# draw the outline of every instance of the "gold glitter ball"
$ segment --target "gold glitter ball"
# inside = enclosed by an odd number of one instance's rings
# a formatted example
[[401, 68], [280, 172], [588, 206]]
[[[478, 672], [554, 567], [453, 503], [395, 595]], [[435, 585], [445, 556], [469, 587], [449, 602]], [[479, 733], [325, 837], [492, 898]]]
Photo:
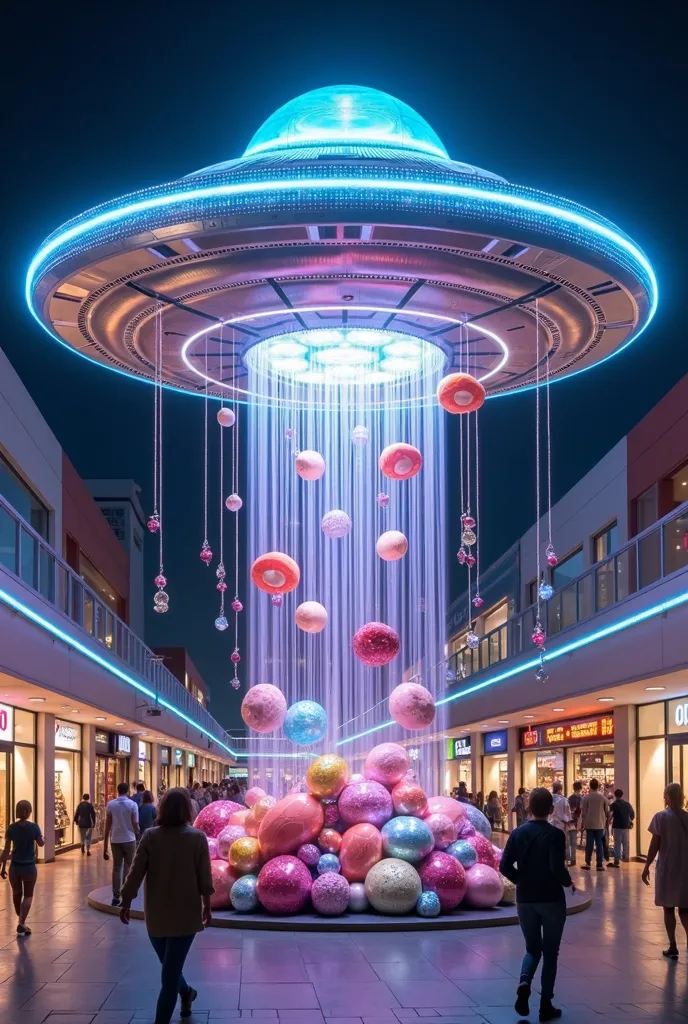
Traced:
[[340, 756], [333, 754], [325, 754], [314, 760], [307, 771], [306, 782], [309, 791], [315, 798], [324, 799], [337, 797], [349, 782], [349, 769], [347, 763]]
[[229, 851], [229, 867], [239, 874], [255, 874], [260, 866], [261, 856], [260, 844], [257, 838], [246, 836], [233, 841]]

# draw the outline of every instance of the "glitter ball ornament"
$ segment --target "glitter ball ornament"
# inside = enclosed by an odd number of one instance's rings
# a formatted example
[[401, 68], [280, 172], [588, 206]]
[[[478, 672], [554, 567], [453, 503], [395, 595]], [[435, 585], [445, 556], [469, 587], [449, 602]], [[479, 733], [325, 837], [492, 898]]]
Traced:
[[455, 858], [467, 870], [478, 862], [478, 853], [474, 846], [466, 839], [458, 839], [447, 847], [446, 853]]
[[242, 498], [237, 493], [232, 493], [226, 498], [225, 503], [226, 507], [229, 511], [236, 512], [242, 508], [243, 502]]
[[163, 589], [167, 584], [167, 580], [165, 576], [160, 573], [155, 577], [154, 582], [155, 586], [159, 588], [159, 589]]
[[267, 792], [258, 785], [247, 790], [244, 796], [245, 803], [247, 807], [251, 808], [259, 801], [267, 796]]
[[333, 827], [339, 824], [339, 812], [336, 803], [328, 805], [325, 809], [325, 824], [330, 827]]
[[466, 879], [466, 873], [460, 862], [448, 853], [433, 851], [423, 861], [418, 868], [423, 890], [436, 893], [440, 901], [441, 909], [445, 912], [449, 912], [455, 909], [461, 902], [465, 895], [467, 886]]
[[169, 609], [169, 595], [163, 591], [158, 591], [154, 596], [154, 611], [161, 614], [166, 613]]
[[381, 508], [385, 509], [389, 506], [390, 500], [389, 496], [384, 492], [379, 492], [377, 496], [376, 500], [378, 504]]
[[447, 815], [440, 812], [434, 812], [426, 815], [424, 819], [425, 823], [433, 834], [434, 842], [434, 848], [440, 850], [446, 850], [456, 841], [457, 835], [456, 827], [452, 820]]
[[155, 513], [149, 517], [147, 521], [147, 528], [151, 534], [155, 534], [159, 531], [160, 527], [160, 519], [158, 514]]
[[478, 863], [466, 872], [467, 887], [464, 902], [466, 906], [476, 908], [488, 908], [496, 906], [503, 899], [504, 889], [501, 875], [493, 868], [488, 865]]
[[325, 628], [328, 619], [328, 615], [327, 611], [323, 605], [315, 601], [307, 601], [299, 605], [295, 612], [295, 621], [297, 626], [305, 632], [312, 633], [319, 633]]
[[328, 512], [322, 517], [321, 528], [324, 534], [331, 538], [341, 538], [347, 535], [351, 529], [351, 520], [347, 513], [339, 509], [335, 509]]
[[349, 896], [348, 911], [352, 913], [365, 913], [369, 908], [368, 900], [365, 894], [365, 885], [361, 882], [352, 882], [349, 888]]
[[293, 743], [299, 746], [308, 746], [318, 742], [324, 737], [327, 729], [327, 715], [324, 708], [315, 701], [304, 700], [295, 703], [288, 710], [283, 725], [285, 736]]
[[259, 902], [267, 913], [276, 914], [289, 914], [301, 912], [309, 898], [312, 882], [309, 870], [298, 858], [291, 856], [277, 856], [267, 862], [259, 871], [256, 890]]
[[392, 788], [392, 797], [395, 814], [424, 818], [427, 810], [427, 797], [421, 786], [411, 779], [404, 778]]
[[258, 835], [264, 859], [269, 859], [278, 855], [295, 853], [302, 845], [312, 843], [323, 828], [324, 816], [321, 804], [308, 793], [294, 793], [282, 798], [268, 810], [260, 823]]
[[466, 637], [466, 642], [469, 649], [474, 650], [478, 648], [480, 643], [480, 639], [473, 631], [469, 631]]
[[215, 627], [218, 631], [223, 631], [227, 629], [229, 625], [227, 618], [223, 615], [221, 615], [216, 618], [214, 623]]
[[228, 857], [231, 846], [235, 841], [246, 836], [246, 831], [242, 826], [236, 825], [227, 825], [219, 834], [216, 840], [212, 840], [217, 844], [219, 856], [226, 859]]
[[256, 872], [259, 868], [261, 857], [260, 845], [257, 838], [248, 835], [235, 840], [230, 847], [228, 857], [230, 867], [237, 874], [251, 874]]
[[473, 554], [469, 552], [466, 559], [466, 564], [472, 568], [476, 563], [476, 559]]
[[257, 894], [257, 875], [253, 874], [246, 874], [234, 882], [230, 891], [230, 899], [233, 909], [239, 913], [250, 913], [256, 911], [259, 905]]
[[439, 404], [448, 412], [452, 414], [463, 414], [473, 412], [480, 408], [484, 403], [486, 395], [485, 389], [479, 381], [468, 373], [453, 373], [444, 377], [440, 382], [437, 389], [437, 396]]
[[373, 908], [381, 914], [405, 914], [414, 909], [422, 891], [421, 880], [414, 866], [403, 860], [395, 858], [385, 858], [371, 868], [365, 880], [365, 894]]
[[[240, 662], [241, 658], [239, 651], [235, 648], [230, 657], [231, 662], [236, 665]], [[222, 629], [227, 628], [228, 623], [225, 618], [225, 626], [221, 627], [217, 627]], [[217, 619], [216, 621], [216, 627], [217, 625]]]
[[226, 909], [231, 906], [230, 897], [230, 891], [236, 877], [225, 860], [211, 860], [211, 868], [212, 884], [214, 892], [210, 899], [211, 909]]
[[402, 558], [408, 552], [408, 541], [405, 535], [401, 531], [391, 530], [380, 535], [376, 542], [376, 552], [381, 559], [387, 561], [394, 561]]
[[235, 824], [231, 819], [235, 813], [246, 810], [234, 801], [225, 801], [219, 800], [213, 802], [202, 809], [193, 823], [194, 827], [205, 833], [210, 838], [217, 839], [224, 828], [231, 824]]
[[282, 594], [292, 591], [297, 587], [300, 580], [300, 570], [298, 564], [289, 556], [281, 552], [270, 552], [255, 559], [251, 568], [251, 577], [256, 586], [263, 591], [270, 594]]
[[224, 407], [217, 411], [217, 420], [221, 427], [230, 427], [234, 425], [236, 418], [235, 414], [231, 408]]
[[236, 598], [232, 601], [231, 606], [232, 610], [237, 613], [243, 611], [243, 605], [241, 601]]
[[223, 578], [216, 584], [216, 588], [219, 592], [224, 593], [228, 589], [226, 583]]
[[477, 594], [473, 599], [472, 603], [475, 608], [479, 608], [483, 606], [484, 600]]
[[558, 557], [556, 554], [552, 545], [548, 545], [546, 552], [546, 557], [549, 567], [555, 567], [558, 562]]
[[543, 649], [546, 641], [546, 635], [541, 626], [537, 625], [532, 634], [531, 639], [534, 645], [540, 649]]
[[[480, 809], [469, 804], [462, 804], [461, 806], [465, 817], [476, 831], [490, 841], [493, 833], [487, 818]], [[471, 838], [463, 833], [460, 833], [459, 838]]]
[[377, 667], [388, 664], [398, 655], [400, 647], [399, 635], [389, 626], [383, 623], [374, 621], [362, 626], [354, 635], [352, 643], [354, 653], [365, 665]]
[[300, 846], [297, 853], [297, 857], [305, 864], [310, 867], [316, 867], [321, 856], [321, 850], [314, 844], [308, 843]]
[[259, 684], [250, 688], [243, 699], [241, 709], [242, 719], [249, 728], [259, 733], [266, 733], [278, 729], [283, 723], [287, 710], [286, 699], [279, 689], [271, 684]]
[[281, 607], [283, 603], [283, 599], [281, 595], [277, 594], [276, 595], [272, 595], [271, 602], [274, 607]]
[[265, 796], [256, 802], [251, 809], [244, 823], [244, 827], [248, 835], [253, 837], [257, 837], [259, 830], [260, 823], [267, 814], [270, 809], [276, 805], [276, 801], [274, 797], [270, 796]]
[[324, 853], [319, 858], [317, 866], [317, 870], [318, 874], [322, 874], [330, 872], [339, 873], [340, 869], [340, 863], [339, 859], [336, 855], [329, 853]]
[[241, 684], [240, 683], [239, 679], [235, 677], [231, 680], [230, 684], [231, 686], [234, 690], [238, 690], [239, 689]]
[[291, 439], [295, 436], [295, 432], [294, 428], [290, 427], [289, 427], [285, 429], [285, 436], [287, 439]]
[[441, 909], [440, 899], [435, 892], [427, 891], [429, 892], [422, 892], [418, 899], [416, 906], [416, 911], [419, 916], [427, 918], [433, 918], [439, 916]]
[[424, 821], [416, 817], [403, 815], [394, 817], [384, 825], [381, 831], [384, 856], [398, 858], [413, 863], [418, 863], [432, 851], [434, 846], [434, 839], [432, 833]]
[[218, 840], [206, 836], [211, 861], [217, 859], [221, 859], [221, 857], [219, 849]]
[[337, 798], [349, 781], [349, 768], [344, 759], [334, 754], [326, 754], [315, 759], [309, 767], [306, 776], [306, 785], [310, 793], [318, 799]]
[[305, 480], [313, 481], [321, 478], [325, 471], [325, 462], [322, 456], [318, 452], [311, 450], [303, 450], [296, 456], [295, 463], [296, 471], [299, 477]]
[[476, 829], [467, 816], [456, 822], [457, 835], [457, 839], [465, 839], [472, 835], [476, 834]]
[[462, 528], [474, 529], [476, 525], [476, 521], [473, 517], [466, 513], [464, 513], [461, 517]]
[[386, 447], [379, 456], [379, 468], [385, 476], [397, 480], [406, 480], [411, 478], [419, 472], [422, 466], [422, 455], [418, 449], [408, 443], [398, 442]]
[[475, 533], [472, 529], [466, 528], [463, 531], [461, 536], [462, 544], [468, 547], [475, 545], [477, 538]]
[[468, 555], [463, 545], [458, 551], [456, 556], [459, 564], [463, 565], [466, 564], [467, 559]]
[[338, 800], [338, 806], [342, 824], [347, 828], [358, 824], [367, 823], [379, 828], [393, 816], [393, 804], [391, 796], [387, 789], [380, 783], [372, 781], [350, 783], [343, 791]]
[[476, 853], [478, 863], [487, 864], [494, 867], [494, 854], [491, 841], [480, 833], [476, 833], [476, 835], [470, 837], [466, 840], [474, 849]]
[[538, 591], [540, 599], [544, 601], [548, 601], [552, 597], [554, 592], [553, 588], [550, 584], [546, 583], [542, 583], [540, 586]]
[[364, 774], [367, 780], [376, 782], [386, 786], [393, 786], [400, 782], [410, 767], [410, 761], [409, 756], [405, 748], [395, 743], [387, 742], [375, 746], [369, 751], [364, 764]]
[[213, 553], [207, 541], [208, 540], [204, 540], [201, 551], [199, 555], [200, 559], [205, 565], [209, 565], [213, 558]]
[[349, 882], [362, 882], [373, 865], [382, 859], [382, 837], [379, 829], [370, 823], [363, 822], [353, 825], [344, 832], [338, 856], [340, 860], [341, 872]]
[[426, 818], [433, 814], [441, 814], [446, 815], [456, 826], [464, 818], [466, 809], [469, 805], [463, 804], [453, 798], [445, 796], [433, 796], [428, 798], [428, 809]]
[[369, 433], [368, 428], [362, 425], [358, 425], [352, 429], [352, 441], [356, 446], [361, 447], [367, 445], [369, 438]]
[[402, 683], [393, 690], [389, 698], [389, 709], [391, 717], [404, 728], [410, 730], [418, 730], [427, 728], [433, 721], [435, 717], [435, 704], [433, 696], [425, 687], [418, 683]]
[[339, 873], [327, 872], [314, 880], [311, 889], [311, 899], [314, 909], [320, 914], [330, 916], [340, 915], [346, 911], [349, 903], [350, 895], [349, 883]]

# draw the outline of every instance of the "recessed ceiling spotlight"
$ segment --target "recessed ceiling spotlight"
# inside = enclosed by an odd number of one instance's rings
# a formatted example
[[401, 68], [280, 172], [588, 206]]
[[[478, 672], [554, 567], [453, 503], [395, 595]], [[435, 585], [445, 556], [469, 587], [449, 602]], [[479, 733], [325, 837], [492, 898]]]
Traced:
[[535, 716], [533, 715], [523, 715], [524, 719], [534, 719]]
[[105, 721], [107, 717], [103, 716], [95, 716], [95, 720], [98, 721]]
[[31, 697], [27, 699], [30, 701], [28, 702], [45, 702], [46, 698], [40, 697]]
[[649, 686], [644, 688], [647, 692], [662, 691], [663, 691], [667, 688], [663, 686]]
[[509, 720], [498, 720], [498, 724], [509, 724]]
[[120, 721], [116, 722], [115, 721], [115, 725], [120, 727], [124, 726], [124, 723]]
[[564, 712], [566, 709], [562, 707], [555, 707], [551, 709], [554, 712]]
[[607, 703], [614, 702], [616, 698], [608, 697], [602, 697], [597, 699], [599, 703], [600, 702]]

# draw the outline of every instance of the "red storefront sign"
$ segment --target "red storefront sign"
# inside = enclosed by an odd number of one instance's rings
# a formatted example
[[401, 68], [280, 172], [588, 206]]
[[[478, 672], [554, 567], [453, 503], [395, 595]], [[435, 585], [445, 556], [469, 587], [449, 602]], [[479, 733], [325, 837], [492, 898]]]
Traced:
[[531, 726], [520, 730], [520, 745], [523, 749], [581, 744], [591, 742], [605, 742], [614, 738], [614, 722], [613, 715], [606, 715], [597, 717], [559, 722], [551, 725]]

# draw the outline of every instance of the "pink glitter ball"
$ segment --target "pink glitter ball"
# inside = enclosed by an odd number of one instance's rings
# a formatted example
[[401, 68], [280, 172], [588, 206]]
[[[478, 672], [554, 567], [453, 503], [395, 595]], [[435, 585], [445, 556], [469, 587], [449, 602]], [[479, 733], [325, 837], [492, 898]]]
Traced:
[[339, 821], [339, 812], [336, 804], [326, 806], [325, 811], [325, 824], [330, 827], [335, 826]]
[[357, 783], [350, 783], [342, 792], [339, 798], [338, 807], [342, 825], [347, 828], [360, 823], [370, 823], [380, 829], [393, 815], [393, 805], [391, 795], [385, 787], [376, 781], [365, 781]]
[[158, 514], [154, 514], [149, 517], [147, 521], [147, 527], [150, 533], [154, 534], [158, 532], [160, 528], [160, 522]]
[[305, 480], [313, 481], [321, 478], [325, 471], [325, 462], [322, 456], [317, 452], [313, 450], [302, 450], [296, 457], [295, 466], [298, 476]]
[[494, 866], [494, 853], [491, 842], [482, 835], [477, 832], [475, 835], [468, 837], [467, 841], [475, 849], [478, 859], [478, 863]]
[[406, 682], [399, 685], [392, 692], [389, 698], [389, 709], [391, 717], [404, 728], [410, 730], [418, 730], [427, 728], [433, 721], [435, 717], [435, 704], [433, 696], [428, 689], [417, 683]]
[[418, 870], [424, 891], [432, 891], [438, 895], [442, 911], [447, 912], [454, 910], [462, 901], [466, 893], [467, 885], [465, 869], [455, 858], [448, 854], [440, 851], [433, 851], [420, 864]]
[[473, 603], [472, 601], [474, 607], [479, 608], [484, 604], [484, 600], [478, 595], [476, 595], [473, 600]]
[[279, 728], [283, 723], [287, 709], [286, 699], [280, 690], [271, 684], [259, 684], [249, 689], [242, 702], [241, 713], [244, 723], [251, 729], [260, 733], [267, 733]]
[[350, 894], [349, 882], [340, 874], [329, 871], [319, 876], [313, 883], [311, 890], [311, 898], [314, 909], [321, 914], [329, 916], [335, 916], [343, 913], [347, 910]]
[[457, 553], [457, 559], [460, 564], [465, 564], [467, 560], [467, 554], [465, 549], [462, 546]]
[[428, 804], [428, 811], [426, 817], [431, 814], [438, 813], [446, 815], [455, 825], [465, 817], [464, 805], [458, 801], [450, 797], [442, 796], [429, 797]]
[[240, 496], [236, 493], [232, 493], [226, 498], [225, 505], [229, 511], [236, 512], [241, 509], [243, 502]]
[[473, 529], [476, 525], [476, 520], [468, 514], [465, 514], [461, 516], [462, 527], [466, 529]]
[[243, 611], [243, 605], [241, 601], [236, 598], [232, 601], [231, 606], [232, 610], [237, 613]]
[[558, 563], [558, 557], [553, 549], [550, 545], [547, 550], [546, 554], [547, 562], [550, 567], [555, 567]]
[[201, 551], [199, 557], [205, 563], [203, 564], [209, 565], [213, 558], [213, 553], [209, 546], [204, 546]]
[[494, 844], [492, 844], [493, 856], [493, 866], [497, 871], [500, 868], [503, 851], [502, 849]]
[[257, 896], [264, 909], [271, 914], [286, 914], [297, 913], [303, 909], [309, 897], [311, 888], [311, 875], [304, 863], [296, 857], [284, 855], [269, 860], [260, 870], [257, 882]]
[[424, 820], [430, 829], [435, 840], [435, 849], [440, 850], [444, 850], [457, 839], [457, 830], [455, 825], [447, 815], [439, 812], [435, 812], [426, 816]]
[[216, 584], [216, 588], [219, 592], [224, 593], [227, 589], [227, 584], [223, 581], [225, 580], [221, 580]]
[[471, 567], [475, 566], [476, 562], [475, 556], [473, 554], [469, 553], [467, 556], [466, 560], [466, 564], [470, 567]]
[[421, 786], [414, 781], [404, 778], [392, 788], [392, 797], [395, 814], [399, 815], [417, 817], [424, 817], [427, 807], [427, 797]]
[[546, 640], [546, 635], [542, 629], [538, 627], [536, 627], [532, 634], [531, 638], [534, 645], [540, 649], [544, 648]]
[[468, 839], [476, 834], [476, 830], [473, 824], [466, 818], [461, 818], [455, 823], [457, 839]]
[[233, 842], [237, 839], [245, 837], [247, 833], [242, 826], [234, 825], [227, 825], [219, 834], [216, 840], [213, 841], [217, 843], [219, 857], [226, 859], [229, 854], [229, 849]]
[[404, 747], [394, 743], [382, 743], [372, 748], [367, 755], [364, 767], [364, 774], [367, 779], [387, 786], [393, 786], [401, 780], [410, 766], [410, 760], [407, 752]]
[[233, 801], [221, 800], [213, 802], [202, 809], [194, 822], [194, 827], [201, 830], [210, 838], [217, 838], [222, 830], [230, 823], [230, 818], [233, 813], [244, 810], [241, 805]]
[[392, 661], [399, 653], [400, 643], [398, 634], [389, 626], [381, 622], [372, 621], [362, 626], [354, 635], [352, 642], [354, 653], [365, 665], [376, 667], [385, 665]]
[[312, 843], [306, 843], [299, 847], [297, 854], [298, 859], [300, 860], [309, 867], [316, 867], [321, 855], [321, 851], [319, 847]]
[[390, 497], [384, 492], [379, 492], [376, 499], [378, 504], [381, 508], [386, 509], [389, 505], [390, 501]]
[[335, 509], [327, 512], [322, 518], [321, 528], [324, 534], [331, 538], [341, 538], [349, 534], [351, 527], [351, 520], [349, 516], [345, 511], [339, 509]]
[[230, 659], [233, 664], [237, 664], [240, 662], [241, 658], [239, 651], [235, 649], [230, 656]]
[[236, 877], [230, 868], [227, 860], [211, 860], [212, 883], [215, 891], [211, 898], [211, 909], [226, 909], [231, 906], [230, 895], [230, 891]]
[[271, 600], [273, 607], [281, 607], [283, 603], [283, 598], [281, 594], [273, 594]]
[[496, 906], [502, 899], [504, 892], [504, 886], [500, 875], [494, 868], [486, 864], [478, 863], [466, 871], [467, 888], [464, 900], [466, 906], [477, 908], [488, 908]]
[[167, 580], [165, 576], [161, 573], [155, 577], [154, 582], [155, 586], [161, 589], [167, 585]]

